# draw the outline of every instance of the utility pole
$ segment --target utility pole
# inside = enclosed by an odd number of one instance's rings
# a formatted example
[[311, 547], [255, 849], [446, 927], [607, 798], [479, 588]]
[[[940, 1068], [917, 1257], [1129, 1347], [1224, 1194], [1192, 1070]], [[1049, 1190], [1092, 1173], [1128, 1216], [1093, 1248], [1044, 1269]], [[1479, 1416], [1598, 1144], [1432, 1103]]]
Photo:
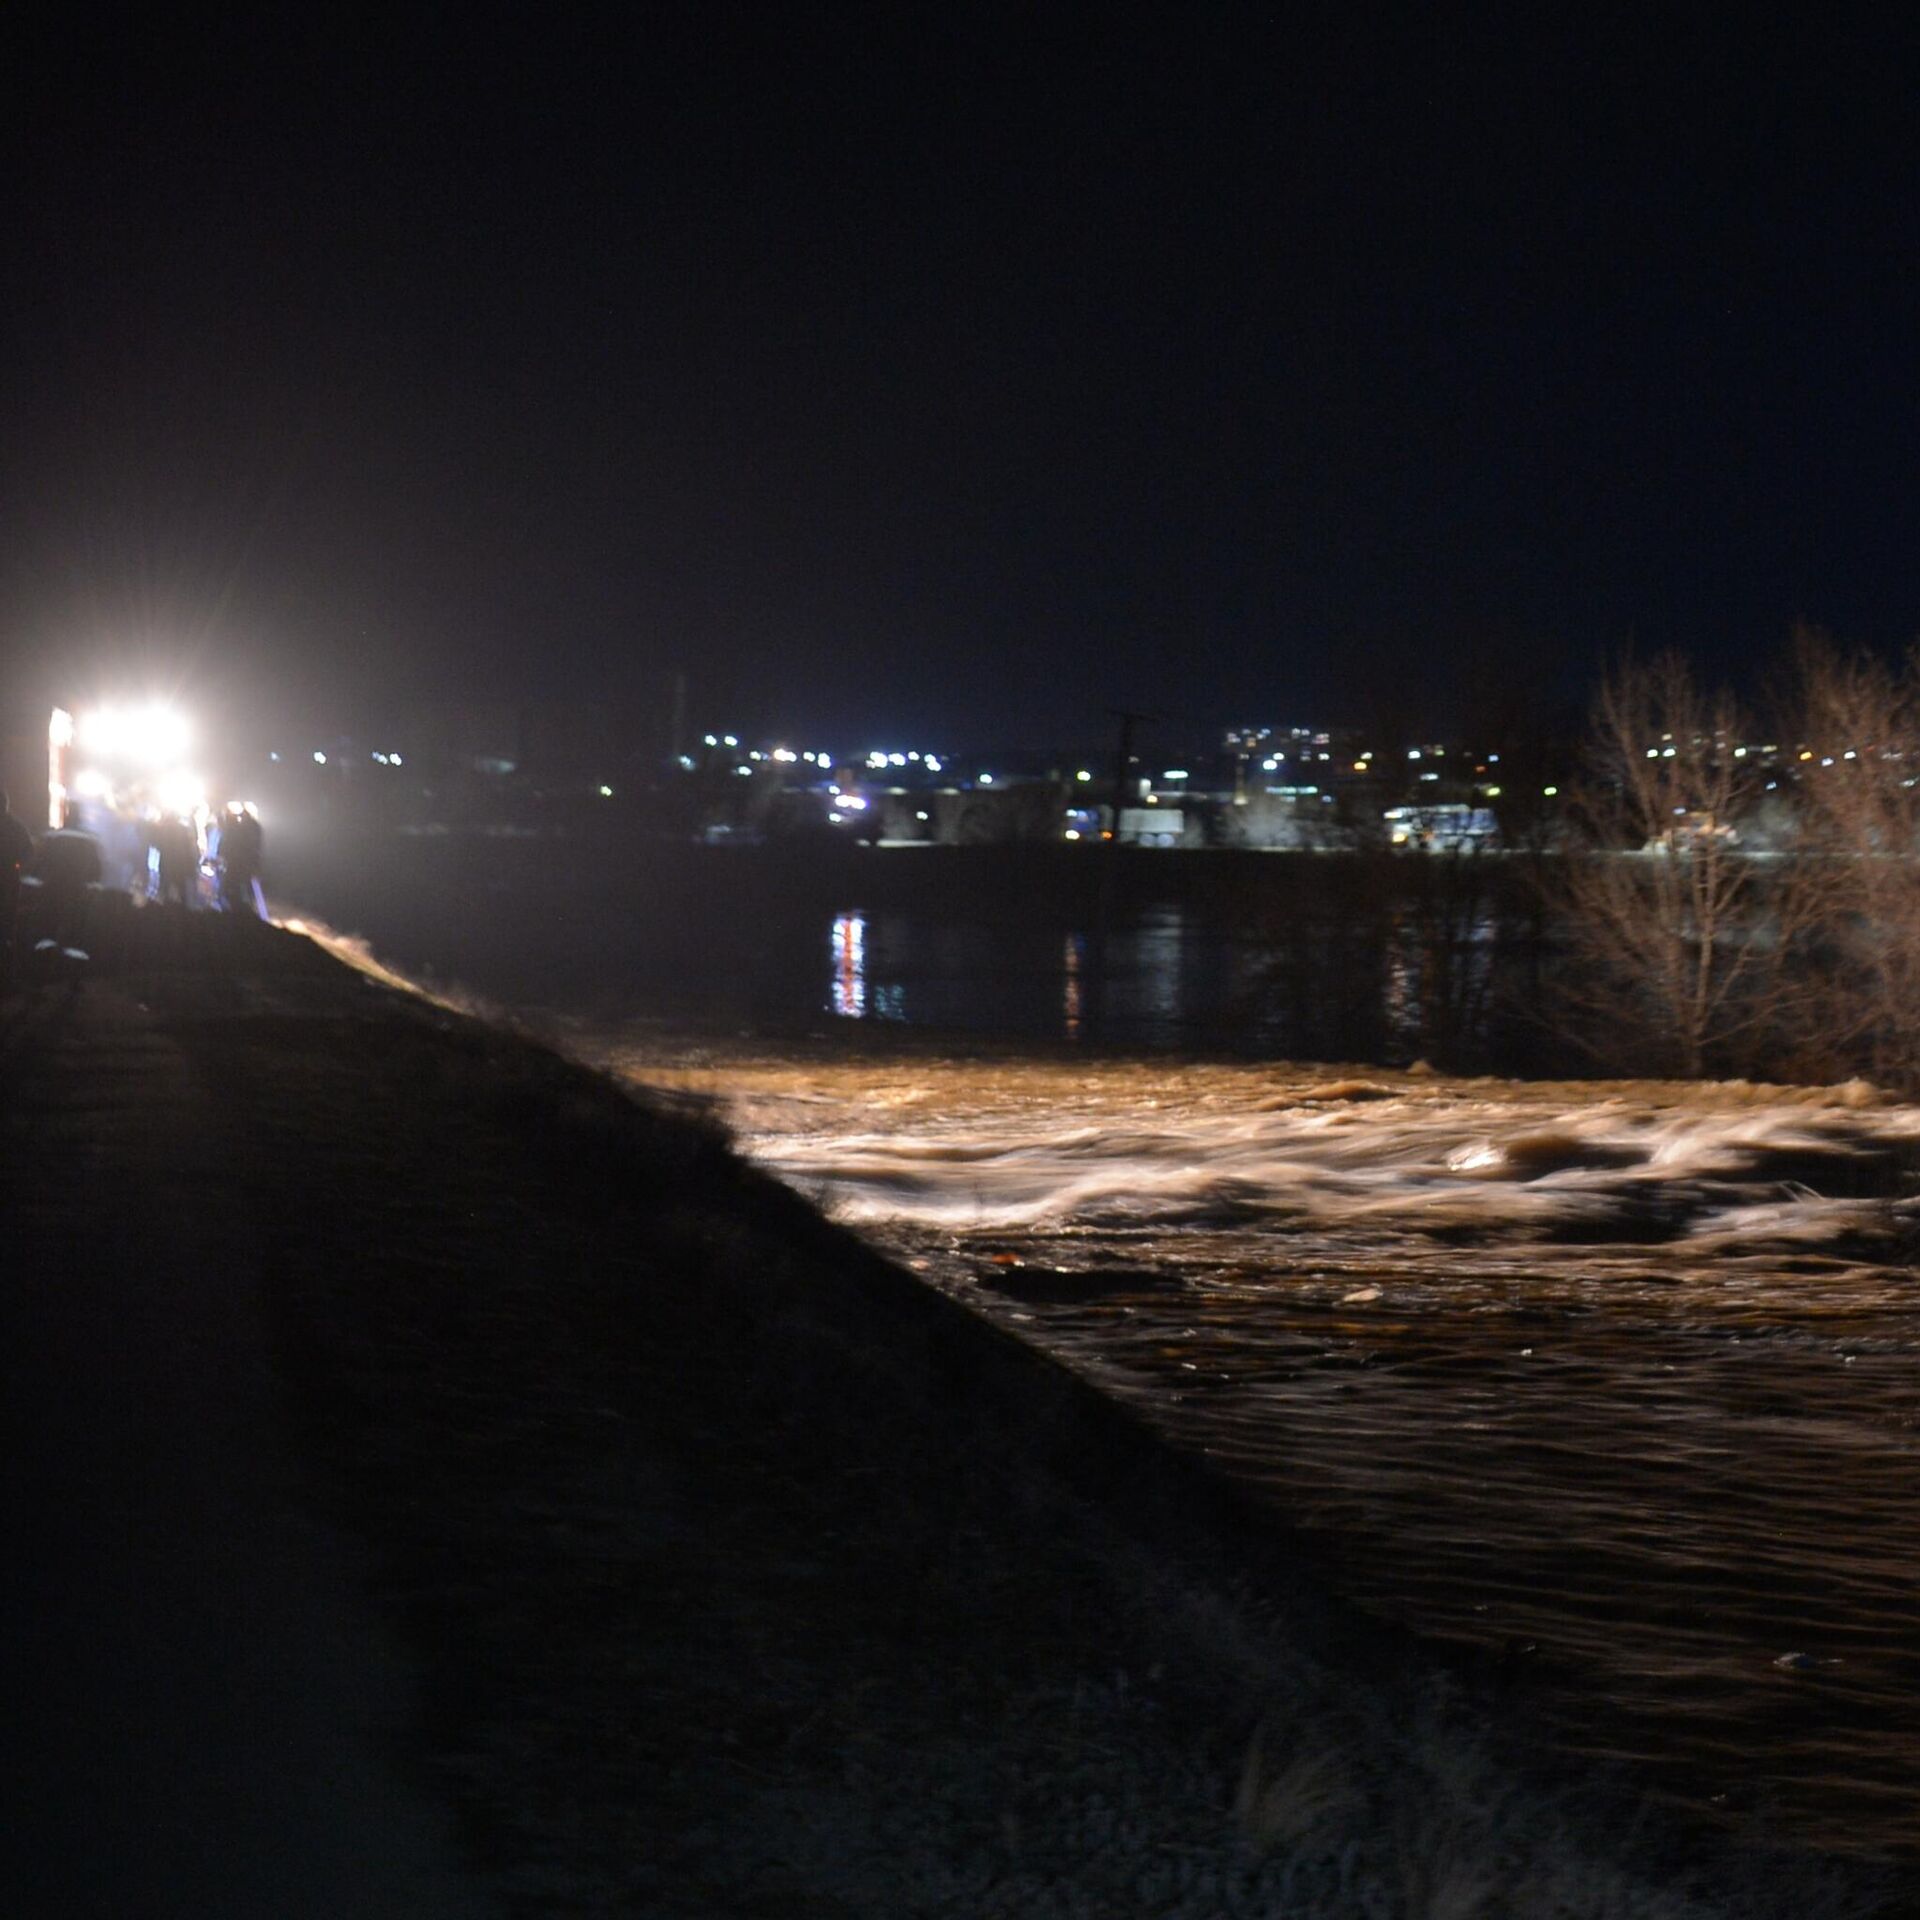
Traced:
[[1149, 713], [1116, 709], [1110, 710], [1120, 721], [1120, 733], [1113, 780], [1113, 815], [1110, 842], [1116, 849], [1120, 843], [1120, 820], [1131, 778], [1131, 769], [1134, 761], [1133, 744], [1135, 728], [1140, 722], [1149, 722], [1159, 717]]

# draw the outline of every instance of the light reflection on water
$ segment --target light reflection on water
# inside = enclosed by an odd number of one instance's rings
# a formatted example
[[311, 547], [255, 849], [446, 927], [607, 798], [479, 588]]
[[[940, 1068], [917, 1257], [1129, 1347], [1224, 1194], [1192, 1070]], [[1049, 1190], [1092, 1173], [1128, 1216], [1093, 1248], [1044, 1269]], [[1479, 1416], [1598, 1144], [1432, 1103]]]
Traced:
[[865, 1017], [867, 986], [865, 952], [866, 921], [863, 914], [849, 913], [838, 916], [833, 923], [831, 938], [833, 961], [829, 1004], [833, 1012], [843, 1018], [856, 1019]]
[[1063, 995], [1062, 1016], [1064, 1037], [1070, 1040], [1080, 1040], [1085, 1030], [1085, 935], [1070, 933], [1065, 938], [1062, 962]]
[[1529, 1649], [1526, 1684], [1567, 1749], [1620, 1762], [1652, 1790], [1693, 1809], [1852, 1849], [1920, 1847], [1920, 1634], [1920, 1295], [1907, 1251], [1920, 1237], [1920, 1109], [1877, 1104], [1857, 1090], [1526, 1085], [1387, 1073], [1337, 1081], [1299, 1068], [913, 1058], [845, 1063], [766, 1052], [675, 1059], [655, 1047], [611, 1055], [641, 1077], [722, 1091], [750, 1152], [985, 1315], [1048, 1348], [1268, 1497], [1321, 1544], [1334, 1575], [1357, 1599], [1446, 1639]]
[[[1094, 1036], [1162, 1048], [1220, 1033], [1238, 1019], [1242, 979], [1227, 941], [1216, 929], [1200, 930], [1180, 908], [1152, 909], [1098, 942], [1087, 931], [929, 921], [906, 914], [849, 909], [834, 916], [826, 929], [824, 987], [814, 1005], [842, 1020], [882, 1020], [949, 1031], [1014, 1032], [1077, 1042]], [[1242, 1026], [1237, 1037], [1250, 1041], [1262, 1031], [1257, 1020]], [[777, 968], [779, 957], [767, 954], [758, 965]]]
[[869, 939], [868, 917], [857, 910], [836, 916], [830, 934], [831, 970], [826, 1008], [838, 1017], [856, 1020], [870, 1017], [882, 1021], [901, 1023], [908, 1019], [905, 986], [898, 981], [871, 980], [868, 961]]

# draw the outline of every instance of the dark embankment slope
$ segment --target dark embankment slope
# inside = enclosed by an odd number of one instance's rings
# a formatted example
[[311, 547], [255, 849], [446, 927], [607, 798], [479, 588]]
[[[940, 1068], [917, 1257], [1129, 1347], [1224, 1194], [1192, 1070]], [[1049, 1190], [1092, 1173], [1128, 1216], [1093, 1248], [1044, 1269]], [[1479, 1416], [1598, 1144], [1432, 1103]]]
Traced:
[[[57, 1015], [71, 1037], [106, 1019], [158, 1038], [190, 1079], [227, 1261], [263, 1314], [312, 1498], [369, 1546], [377, 1593], [418, 1668], [423, 1713], [408, 1750], [413, 1778], [456, 1803], [467, 1843], [518, 1912], [614, 1915], [1848, 1915], [1899, 1911], [1899, 1892], [1864, 1869], [1629, 1828], [1620, 1791], [1522, 1779], [1498, 1753], [1479, 1690], [1326, 1600], [1278, 1530], [1066, 1375], [929, 1293], [739, 1161], [698, 1113], [646, 1103], [519, 1037], [373, 983], [286, 934], [208, 929], [155, 970], [130, 942], [127, 973]], [[98, 1207], [126, 1205], [111, 1138], [90, 1161]], [[57, 1013], [45, 1002], [19, 1015], [12, 1047], [48, 1045]], [[136, 1224], [160, 1240], [176, 1230], [163, 1212]]]

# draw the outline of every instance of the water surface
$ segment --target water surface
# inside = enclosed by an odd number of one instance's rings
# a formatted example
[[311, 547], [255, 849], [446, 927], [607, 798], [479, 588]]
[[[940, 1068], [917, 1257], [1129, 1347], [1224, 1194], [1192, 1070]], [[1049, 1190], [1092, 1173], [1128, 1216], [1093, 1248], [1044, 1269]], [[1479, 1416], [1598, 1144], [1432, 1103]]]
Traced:
[[625, 1071], [717, 1093], [753, 1155], [972, 1307], [1054, 1352], [1133, 1404], [1179, 1445], [1207, 1454], [1310, 1533], [1345, 1591], [1427, 1635], [1498, 1649], [1570, 1751], [1620, 1763], [1655, 1794], [1715, 1816], [1863, 1852], [1920, 1848], [1920, 1288], [1909, 1259], [1919, 1227], [1920, 1110], [1878, 1102], [1866, 1089], [1535, 1084], [1176, 1062], [946, 1057], [920, 1049], [850, 1061], [827, 1047], [693, 1047], [629, 1033], [602, 1041]]

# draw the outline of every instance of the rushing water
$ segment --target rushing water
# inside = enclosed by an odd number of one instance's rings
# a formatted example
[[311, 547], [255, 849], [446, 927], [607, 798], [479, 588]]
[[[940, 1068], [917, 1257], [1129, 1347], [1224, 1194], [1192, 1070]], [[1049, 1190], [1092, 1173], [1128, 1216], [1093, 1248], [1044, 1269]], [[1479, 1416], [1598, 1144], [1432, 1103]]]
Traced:
[[[718, 1092], [752, 1154], [947, 1289], [1103, 1382], [1172, 1437], [1254, 1484], [1317, 1542], [1329, 1570], [1358, 1599], [1431, 1635], [1502, 1648], [1569, 1750], [1624, 1764], [1658, 1796], [1840, 1848], [1913, 1852], [1920, 1844], [1920, 1287], [1908, 1259], [1919, 1225], [1920, 1110], [1880, 1103], [1865, 1089], [1547, 1085], [1104, 1060], [935, 1058], [922, 1048], [855, 1060], [827, 1048], [705, 1051], [628, 1036], [606, 1050], [635, 1076]], [[843, 949], [849, 995], [877, 991], [852, 935]]]

